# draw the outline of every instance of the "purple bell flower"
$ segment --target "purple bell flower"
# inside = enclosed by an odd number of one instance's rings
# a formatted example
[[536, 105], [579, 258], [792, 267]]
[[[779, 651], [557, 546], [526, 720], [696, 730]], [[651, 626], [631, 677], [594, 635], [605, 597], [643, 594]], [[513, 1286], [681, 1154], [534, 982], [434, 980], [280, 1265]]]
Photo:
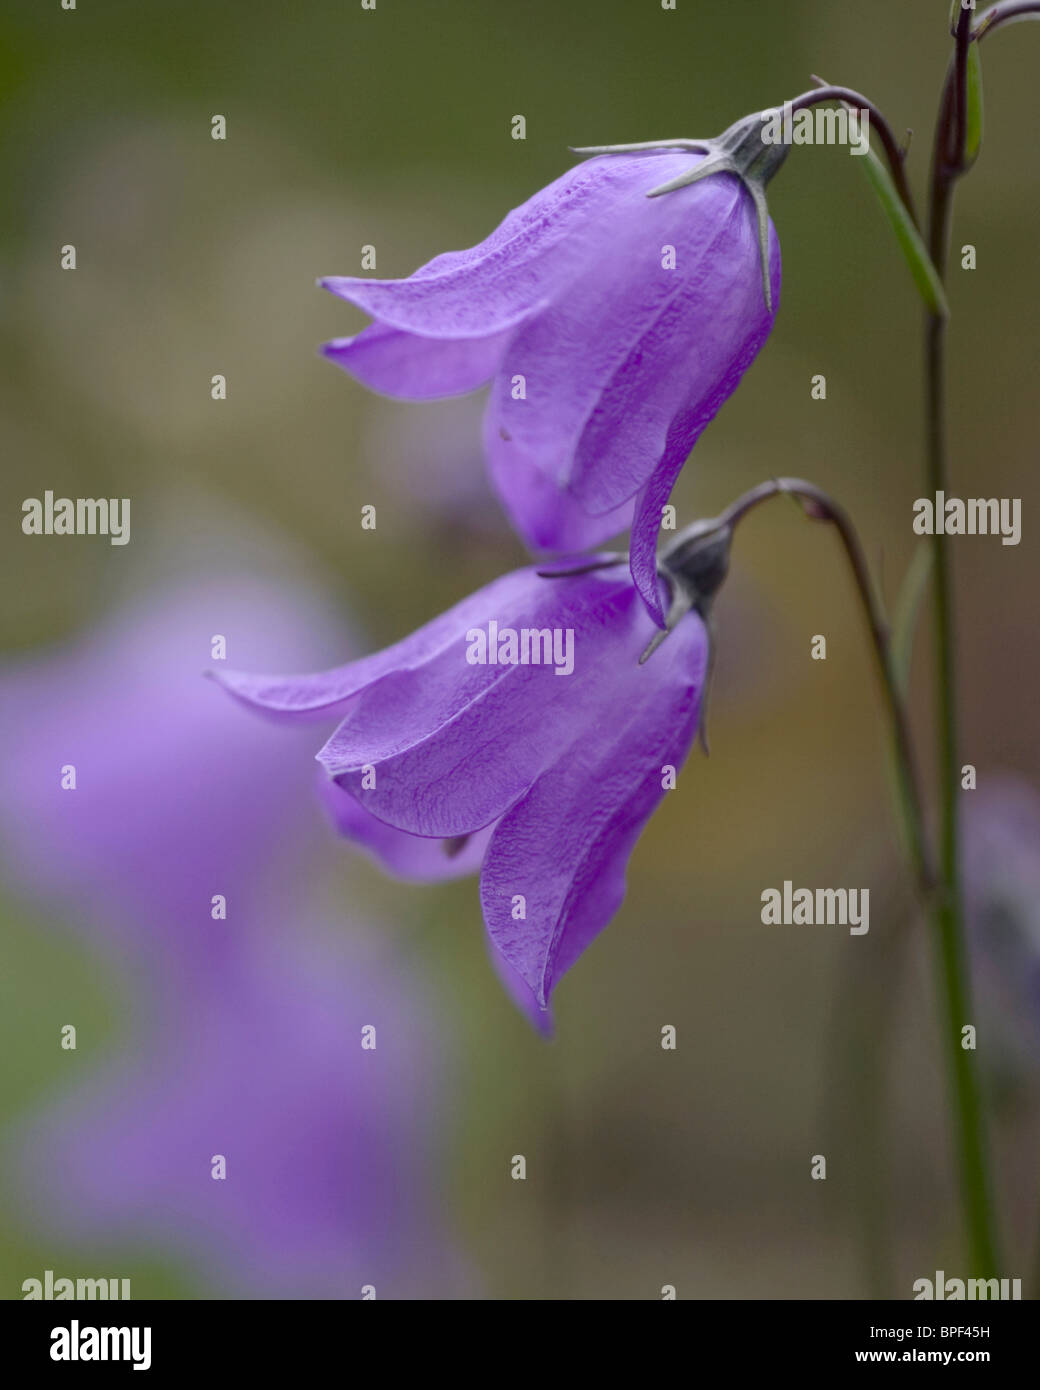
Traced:
[[623, 568], [606, 568], [545, 578], [529, 567], [503, 576], [393, 647], [327, 673], [296, 677], [265, 677], [215, 671], [221, 685], [250, 705], [289, 719], [337, 718], [340, 724], [317, 756], [330, 780], [341, 829], [354, 836], [356, 819], [369, 849], [398, 873], [396, 839], [385, 849], [365, 828], [373, 818], [386, 824], [388, 837], [405, 833], [420, 847], [407, 866], [416, 877], [419, 851], [428, 857], [430, 876], [441, 876], [446, 864], [481, 870], [480, 896], [487, 930], [508, 988], [543, 1029], [552, 988], [615, 913], [623, 899], [626, 864], [635, 842], [685, 758], [697, 730], [708, 655], [708, 636], [699, 612], [688, 613], [646, 665], [639, 660], [656, 630]]
[[755, 114], [714, 140], [609, 152], [573, 168], [512, 212], [487, 239], [469, 251], [442, 254], [402, 281], [331, 277], [319, 282], [376, 320], [356, 336], [328, 343], [324, 354], [368, 386], [389, 396], [419, 400], [462, 394], [492, 382], [483, 435], [491, 479], [520, 535], [534, 551], [576, 551], [598, 545], [631, 524], [632, 575], [655, 620], [663, 626], [653, 555], [663, 506], [692, 446], [737, 385], [771, 331], [780, 289], [780, 245], [765, 208], [763, 186], [784, 157], [785, 147], [762, 145], [762, 120]]

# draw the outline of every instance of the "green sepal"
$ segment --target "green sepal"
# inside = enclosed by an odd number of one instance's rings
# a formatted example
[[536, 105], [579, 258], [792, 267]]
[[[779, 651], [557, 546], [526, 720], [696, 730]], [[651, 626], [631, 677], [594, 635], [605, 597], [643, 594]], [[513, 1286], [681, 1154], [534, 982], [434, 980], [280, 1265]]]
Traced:
[[921, 607], [931, 576], [934, 554], [933, 548], [926, 544], [919, 544], [902, 582], [896, 602], [890, 632], [890, 645], [894, 676], [901, 692], [905, 697], [909, 683], [914, 643]]
[[864, 170], [885, 212], [921, 297], [931, 313], [941, 317], [948, 317], [949, 311], [942, 281], [928, 253], [926, 246], [898, 192], [888, 170], [872, 149], [868, 147], [866, 154], [857, 160]]

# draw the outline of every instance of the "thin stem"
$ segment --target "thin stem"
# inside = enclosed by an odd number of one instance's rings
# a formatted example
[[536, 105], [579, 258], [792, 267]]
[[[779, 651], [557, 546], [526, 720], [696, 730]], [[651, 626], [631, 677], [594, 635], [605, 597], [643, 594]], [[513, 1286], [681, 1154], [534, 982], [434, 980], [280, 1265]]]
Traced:
[[824, 84], [800, 95], [791, 102], [791, 110], [798, 111], [826, 101], [837, 101], [866, 110], [869, 114], [871, 125], [879, 134], [898, 194], [914, 224], [919, 230], [919, 225], [913, 197], [906, 177], [905, 166], [906, 153], [880, 110], [866, 97], [852, 89], [846, 87]]
[[867, 957], [854, 950], [846, 953], [832, 1012], [832, 1037], [826, 1052], [834, 1064], [830, 1077], [830, 1106], [844, 1117], [849, 1147], [852, 1204], [860, 1230], [866, 1296], [876, 1300], [899, 1297], [896, 1284], [890, 1153], [892, 1136], [885, 1102], [893, 1061], [893, 1045], [910, 935], [901, 928], [905, 896], [894, 881], [880, 889], [878, 938]]
[[952, 86], [953, 100], [953, 120], [951, 140], [953, 161], [959, 166], [963, 158], [966, 142], [967, 116], [967, 64], [970, 41], [970, 13], [962, 9], [957, 28], [953, 64], [954, 69]]
[[911, 727], [898, 674], [887, 621], [856, 531], [846, 511], [814, 484], [795, 478], [779, 478], [761, 484], [738, 499], [718, 518], [719, 526], [734, 529], [739, 521], [755, 507], [770, 497], [785, 494], [799, 498], [810, 517], [830, 523], [836, 528], [848, 560], [867, 622], [890, 717], [896, 765], [912, 860], [919, 889], [925, 899], [930, 898], [936, 879], [927, 837]]
[[971, 36], [973, 40], [980, 41], [1003, 24], [1017, 20], [1028, 18], [1033, 15], [1040, 15], [1040, 0], [1009, 0], [1009, 3], [999, 3], [994, 5], [980, 16]]
[[[961, 1194], [974, 1277], [992, 1277], [996, 1272], [997, 1260], [985, 1122], [973, 1051], [962, 1047], [962, 1028], [972, 1020], [969, 971], [964, 938], [960, 872], [958, 719], [956, 693], [954, 600], [946, 538], [938, 533], [932, 537], [937, 749], [940, 802], [940, 887], [933, 913], [938, 940], [945, 1011], [944, 1038], [953, 1080]], [[971, 41], [971, 11], [962, 10], [958, 19], [954, 57], [947, 74], [936, 130], [932, 169], [929, 229], [929, 253], [941, 279], [946, 279], [955, 182], [965, 170], [964, 151], [967, 49]], [[926, 466], [928, 490], [933, 494], [948, 491], [946, 420], [946, 319], [932, 313], [926, 320]]]

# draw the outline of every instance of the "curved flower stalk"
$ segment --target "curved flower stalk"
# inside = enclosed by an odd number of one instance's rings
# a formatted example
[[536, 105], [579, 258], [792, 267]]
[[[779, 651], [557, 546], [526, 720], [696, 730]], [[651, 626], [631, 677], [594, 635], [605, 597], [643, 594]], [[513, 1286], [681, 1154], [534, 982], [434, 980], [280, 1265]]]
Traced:
[[[649, 665], [638, 660], [656, 631], [625, 571], [611, 567], [550, 578], [526, 568], [500, 578], [403, 641], [375, 655], [319, 675], [288, 678], [214, 673], [226, 690], [253, 707], [290, 719], [335, 718], [341, 722], [317, 756], [333, 786], [327, 789], [341, 830], [365, 844], [392, 872], [431, 877], [481, 867], [480, 896], [488, 936], [511, 990], [541, 1029], [549, 1028], [548, 1006], [555, 984], [614, 915], [624, 895], [626, 865], [637, 838], [682, 764], [696, 734], [708, 655], [707, 633], [699, 614], [690, 613]], [[402, 859], [400, 836], [411, 837], [415, 850]], [[370, 816], [386, 828], [373, 834]]]
[[471, 250], [441, 255], [402, 281], [330, 277], [322, 285], [370, 314], [375, 322], [356, 336], [327, 343], [324, 354], [375, 391], [415, 401], [458, 394], [492, 383], [483, 429], [491, 479], [520, 535], [534, 552], [586, 550], [632, 524], [636, 582], [656, 621], [662, 621], [652, 559], [663, 504], [695, 441], [735, 389], [772, 329], [781, 283], [779, 241], [765, 209], [764, 185], [786, 154], [786, 146], [763, 144], [761, 118], [754, 114], [718, 138], [604, 153], [567, 172], [514, 211], [487, 239]]

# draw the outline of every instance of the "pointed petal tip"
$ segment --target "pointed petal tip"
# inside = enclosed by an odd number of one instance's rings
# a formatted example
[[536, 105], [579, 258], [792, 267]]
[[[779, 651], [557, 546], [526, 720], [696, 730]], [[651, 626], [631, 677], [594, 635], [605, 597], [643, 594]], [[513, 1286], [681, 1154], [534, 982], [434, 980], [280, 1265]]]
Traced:
[[213, 682], [222, 689], [235, 695], [238, 682], [238, 673], [233, 670], [222, 670], [210, 667], [202, 672], [203, 678]]
[[535, 995], [536, 1007], [525, 1011], [532, 1026], [540, 1037], [546, 1041], [554, 1041], [556, 1036], [555, 1020], [548, 997], [543, 999]]
[[555, 1021], [551, 1011], [547, 1007], [536, 1017], [531, 1018], [532, 1025], [541, 1038], [546, 1041], [555, 1041], [556, 1034]]
[[330, 745], [336, 735], [332, 735], [315, 754], [314, 757], [330, 781], [336, 781], [347, 769], [334, 767], [330, 749]]
[[338, 276], [324, 276], [318, 278], [316, 282], [318, 287], [327, 291], [340, 298], [353, 302], [351, 292], [356, 287], [368, 286], [375, 283], [374, 276], [371, 280], [364, 277]]
[[660, 632], [654, 636], [653, 642], [645, 655], [649, 656], [667, 633], [667, 617], [660, 598], [656, 577], [652, 583], [646, 582], [642, 574], [637, 575], [633, 571], [632, 576], [635, 585], [651, 618]]
[[660, 576], [657, 568], [656, 547], [656, 535], [643, 538], [644, 544], [637, 547], [634, 543], [630, 551], [630, 575], [634, 586], [655, 626], [661, 630], [654, 638], [644, 654], [643, 660], [648, 659], [667, 632], [668, 622], [660, 591]]
[[653, 622], [660, 632], [654, 636], [657, 645], [667, 632], [667, 620], [664, 610], [656, 596], [637, 582], [636, 587]]
[[348, 362], [343, 360], [345, 354], [349, 353], [360, 335], [335, 338], [320, 344], [316, 350], [316, 356], [329, 361], [334, 365], [352, 375], [356, 375], [355, 366], [353, 361]]

